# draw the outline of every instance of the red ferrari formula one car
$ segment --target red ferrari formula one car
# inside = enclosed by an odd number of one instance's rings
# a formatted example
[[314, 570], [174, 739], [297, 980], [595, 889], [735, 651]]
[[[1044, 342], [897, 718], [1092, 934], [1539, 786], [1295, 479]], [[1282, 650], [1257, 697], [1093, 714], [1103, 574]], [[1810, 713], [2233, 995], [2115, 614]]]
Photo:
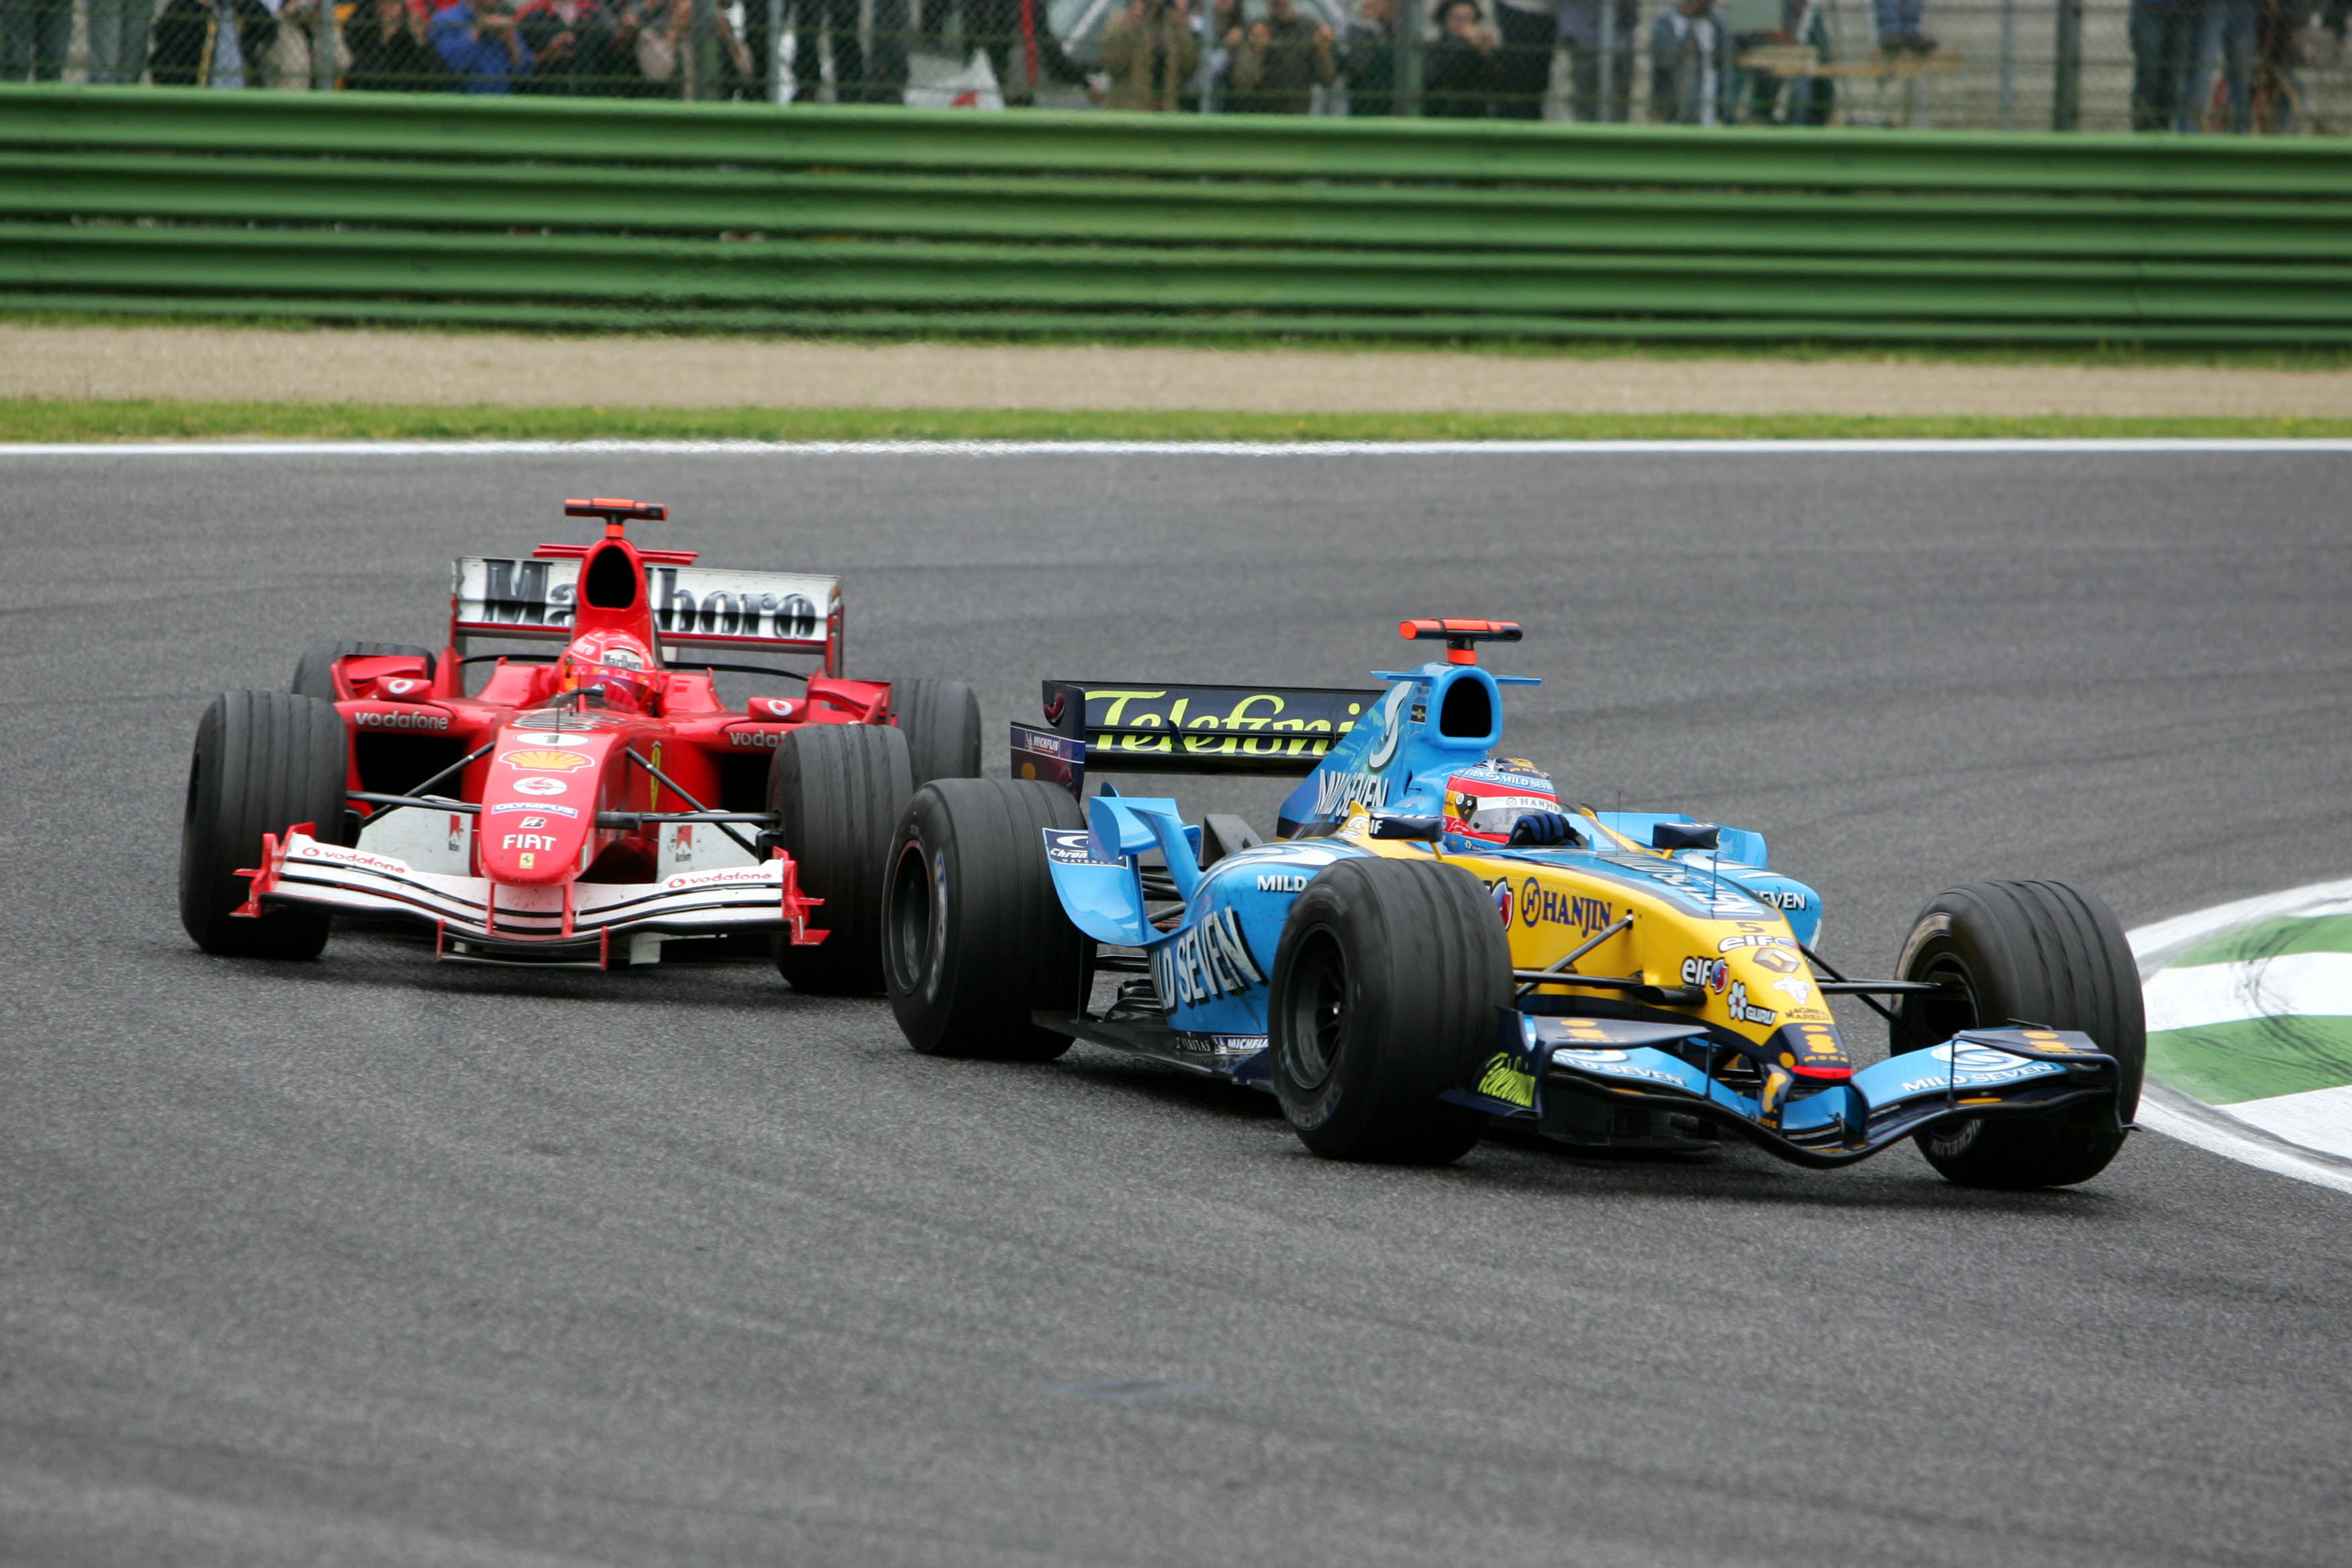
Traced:
[[[303, 654], [290, 691], [233, 691], [215, 700], [199, 722], [186, 799], [179, 890], [184, 926], [208, 953], [301, 959], [320, 953], [336, 912], [402, 919], [431, 931], [444, 961], [598, 967], [657, 962], [666, 943], [699, 938], [698, 954], [768, 951], [795, 987], [838, 994], [881, 990], [879, 889], [891, 833], [914, 788], [931, 778], [980, 773], [980, 712], [961, 682], [852, 680], [843, 674], [843, 613], [836, 578], [696, 567], [694, 552], [640, 549], [625, 536], [628, 521], [664, 520], [663, 506], [602, 498], [566, 502], [567, 515], [604, 519], [604, 536], [589, 544], [542, 544], [528, 558], [467, 557], [455, 563], [449, 643], [441, 653], [387, 644], [325, 643]], [[801, 681], [802, 691], [727, 707], [715, 687], [718, 670]], [[821, 657], [814, 671], [701, 659], [705, 649]]]

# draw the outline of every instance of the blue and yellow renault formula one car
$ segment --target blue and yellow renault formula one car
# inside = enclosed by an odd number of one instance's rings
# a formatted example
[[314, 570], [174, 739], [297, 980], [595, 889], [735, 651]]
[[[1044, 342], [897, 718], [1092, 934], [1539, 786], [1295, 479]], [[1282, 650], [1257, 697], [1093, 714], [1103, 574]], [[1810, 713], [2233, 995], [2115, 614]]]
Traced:
[[[1535, 763], [1501, 754], [1504, 687], [1535, 682], [1479, 667], [1477, 644], [1519, 639], [1507, 622], [1407, 621], [1403, 635], [1444, 642], [1445, 659], [1379, 674], [1384, 691], [1048, 682], [1048, 730], [1016, 730], [1014, 780], [940, 779], [918, 792], [897, 833], [885, 902], [886, 967], [895, 1013], [913, 1046], [929, 1053], [1042, 1060], [1082, 1039], [1271, 1090], [1310, 1150], [1339, 1158], [1435, 1163], [1455, 1159], [1498, 1122], [1586, 1149], [1703, 1150], [1733, 1134], [1801, 1165], [1842, 1166], [1912, 1137], [1941, 1173], [1962, 1184], [2020, 1189], [2081, 1182], [2105, 1167], [2130, 1130], [2145, 1056], [2137, 971], [2115, 918], [2095, 897], [2059, 882], [1981, 882], [1931, 900], [1905, 941], [1891, 980], [1841, 976], [1812, 950], [1823, 910], [1818, 890], [1771, 868], [1761, 835], [1666, 814], [1601, 811], [1567, 802]], [[1184, 823], [1172, 799], [1081, 791], [1086, 771], [1302, 773], [1269, 843], [1230, 816]], [[1894, 1055], [1858, 1068], [1828, 1003], [1854, 995], [1889, 1021]]]

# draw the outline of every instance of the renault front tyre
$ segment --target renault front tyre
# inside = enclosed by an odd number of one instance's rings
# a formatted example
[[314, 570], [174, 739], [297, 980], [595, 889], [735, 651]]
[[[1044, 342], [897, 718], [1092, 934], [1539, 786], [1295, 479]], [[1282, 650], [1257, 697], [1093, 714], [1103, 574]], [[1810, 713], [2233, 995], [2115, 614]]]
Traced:
[[824, 994], [869, 995], [882, 991], [880, 899], [892, 832], [912, 790], [906, 739], [894, 729], [861, 724], [817, 724], [786, 732], [771, 760], [766, 806], [776, 819], [775, 838], [794, 862], [801, 893], [823, 900], [809, 924], [828, 933], [820, 944], [797, 944], [781, 936], [775, 950], [776, 967], [796, 990]]
[[1087, 1000], [1091, 944], [1065, 913], [1052, 880], [1043, 834], [1084, 826], [1077, 803], [1060, 786], [1039, 781], [940, 778], [916, 792], [893, 842], [885, 914], [886, 970], [892, 1009], [909, 1044], [924, 1054], [1008, 1060], [1046, 1060], [1066, 1051], [1071, 1038], [1034, 1022], [1036, 1012], [1077, 1013]]
[[1272, 972], [1268, 1015], [1275, 1085], [1286, 1120], [1311, 1152], [1334, 1159], [1441, 1164], [1458, 1158], [1478, 1142], [1487, 1118], [1481, 1112], [1443, 1101], [1442, 1093], [1473, 1081], [1497, 1035], [1496, 1009], [1509, 1003], [1511, 970], [1507, 942], [1484, 887], [1465, 870], [1432, 860], [1367, 858], [1344, 859], [1319, 872], [1293, 903]]
[[2020, 1190], [2078, 1184], [2098, 1173], [2119, 1151], [2140, 1093], [2147, 1051], [2142, 994], [2137, 964], [2116, 917], [2097, 897], [2062, 882], [1995, 880], [1953, 888], [1930, 901], [1916, 921], [1897, 963], [1898, 979], [1944, 983], [1942, 994], [1907, 994], [1899, 1006], [1898, 1050], [1940, 1045], [1963, 1030], [2022, 1023], [2086, 1034], [2121, 1068], [2118, 1098], [2082, 1101], [2045, 1112], [1976, 1119], [1919, 1134], [1916, 1141], [1930, 1164], [1949, 1181], [1969, 1187]]
[[349, 751], [343, 722], [332, 703], [281, 691], [237, 691], [216, 697], [199, 721], [184, 801], [178, 899], [184, 927], [203, 951], [215, 955], [297, 960], [315, 959], [328, 941], [331, 917], [325, 910], [280, 906], [251, 918], [232, 912], [248, 901], [250, 882], [237, 872], [261, 868], [264, 835], [284, 836], [291, 826], [306, 824], [321, 842], [342, 843]]

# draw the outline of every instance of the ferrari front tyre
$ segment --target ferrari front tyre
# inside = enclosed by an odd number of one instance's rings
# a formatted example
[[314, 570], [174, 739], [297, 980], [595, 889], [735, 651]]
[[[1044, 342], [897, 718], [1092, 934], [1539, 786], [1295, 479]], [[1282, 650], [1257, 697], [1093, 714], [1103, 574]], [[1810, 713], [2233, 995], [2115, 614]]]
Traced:
[[282, 835], [293, 826], [309, 822], [317, 839], [342, 842], [349, 752], [345, 729], [333, 704], [307, 697], [273, 691], [237, 691], [216, 697], [199, 721], [184, 805], [179, 880], [180, 912], [184, 929], [204, 951], [215, 955], [299, 960], [316, 958], [328, 939], [331, 917], [323, 909], [279, 907], [253, 919], [232, 913], [248, 900], [249, 881], [236, 873], [261, 867], [264, 834]]
[[1091, 944], [1066, 916], [1053, 884], [1043, 836], [1045, 830], [1082, 828], [1085, 817], [1067, 791], [1044, 781], [942, 778], [916, 792], [895, 837], [885, 913], [886, 964], [892, 1009], [909, 1044], [924, 1054], [1008, 1060], [1046, 1060], [1067, 1050], [1070, 1037], [1036, 1026], [1036, 1011], [1077, 1012], [1086, 1003]]
[[977, 698], [965, 683], [946, 679], [913, 679], [890, 682], [897, 726], [907, 740], [917, 789], [936, 779], [979, 777], [982, 773], [982, 715]]
[[335, 664], [344, 658], [413, 657], [424, 659], [428, 679], [433, 673], [436, 660], [430, 650], [408, 645], [357, 641], [339, 641], [312, 644], [299, 658], [289, 689], [294, 694], [332, 702], [338, 699], [332, 673]]
[[1275, 962], [1267, 1009], [1275, 1084], [1285, 1118], [1310, 1151], [1335, 1159], [1444, 1164], [1459, 1157], [1479, 1141], [1486, 1115], [1442, 1101], [1442, 1092], [1471, 1083], [1497, 1035], [1496, 1009], [1510, 1002], [1510, 959], [1486, 889], [1465, 869], [1431, 860], [1365, 858], [1341, 860], [1318, 874], [1293, 903]]
[[1956, 887], [1930, 900], [1916, 922], [1898, 960], [1897, 979], [1948, 982], [1948, 994], [1912, 994], [1902, 998], [1898, 1050], [1941, 1045], [1964, 1029], [2023, 1023], [2087, 1034], [2122, 1069], [2119, 1100], [2095, 1100], [2036, 1114], [1972, 1120], [1916, 1136], [1921, 1152], [1938, 1173], [1964, 1187], [2021, 1190], [2080, 1183], [2098, 1173], [2118, 1152], [2139, 1097], [2146, 1055], [2143, 1002], [2137, 966], [2116, 917], [2098, 898], [2067, 884], [2045, 881], [1992, 881]]
[[872, 994], [882, 990], [880, 912], [882, 884], [892, 832], [912, 791], [906, 741], [896, 730], [863, 724], [817, 724], [787, 732], [771, 759], [766, 806], [775, 817], [777, 838], [796, 865], [801, 893], [823, 900], [810, 924], [829, 933], [823, 942], [804, 946], [780, 937], [776, 949], [776, 967], [796, 990], [826, 994]]

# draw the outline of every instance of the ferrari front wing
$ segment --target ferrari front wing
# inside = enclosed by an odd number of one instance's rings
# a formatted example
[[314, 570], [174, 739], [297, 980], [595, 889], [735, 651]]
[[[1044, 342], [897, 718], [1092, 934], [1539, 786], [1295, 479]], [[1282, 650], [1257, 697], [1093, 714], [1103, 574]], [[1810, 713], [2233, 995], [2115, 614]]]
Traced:
[[250, 878], [250, 896], [238, 915], [257, 916], [269, 905], [299, 904], [413, 921], [436, 929], [441, 956], [484, 962], [547, 963], [574, 952], [592, 952], [594, 967], [608, 965], [615, 938], [697, 936], [761, 931], [785, 931], [796, 945], [820, 943], [828, 932], [808, 929], [809, 914], [822, 900], [800, 893], [795, 863], [780, 851], [767, 862], [681, 872], [653, 883], [570, 882], [540, 888], [500, 884], [483, 878], [420, 871], [396, 857], [319, 842], [303, 824], [280, 838], [265, 834], [261, 866], [238, 874]]

